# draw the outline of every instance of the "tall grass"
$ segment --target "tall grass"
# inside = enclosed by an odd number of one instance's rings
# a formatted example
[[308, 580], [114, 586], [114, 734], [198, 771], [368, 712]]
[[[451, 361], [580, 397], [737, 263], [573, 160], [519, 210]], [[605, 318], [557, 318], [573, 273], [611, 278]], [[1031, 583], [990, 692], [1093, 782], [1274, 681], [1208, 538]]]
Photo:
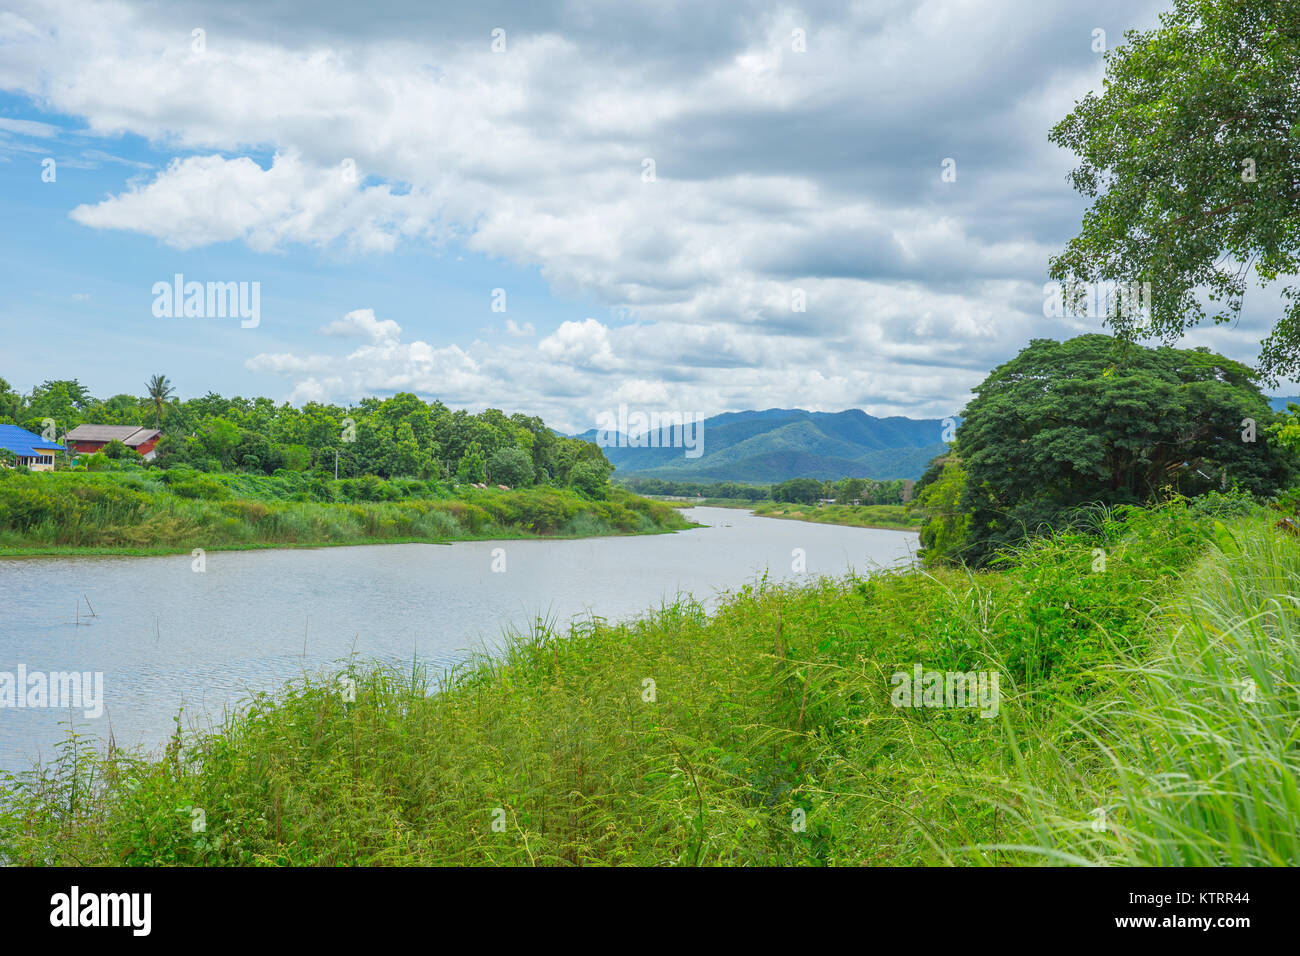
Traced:
[[756, 514], [768, 517], [783, 518], [861, 527], [903, 530], [919, 530], [923, 523], [922, 515], [905, 505], [824, 505], [820, 506], [783, 502], [759, 502], [750, 505]]
[[[561, 628], [546, 622], [511, 637], [504, 650], [445, 673], [355, 663], [342, 676], [303, 681], [276, 695], [257, 695], [216, 734], [178, 737], [161, 757], [117, 753], [107, 760], [70, 745], [56, 764], [7, 783], [0, 794], [0, 856], [19, 863], [674, 865], [762, 864], [1295, 863], [1297, 681], [1296, 554], [1260, 519], [1234, 520], [1227, 529], [1177, 502], [1161, 509], [1098, 513], [1093, 528], [1036, 541], [995, 572], [904, 572], [778, 587], [761, 580], [735, 593], [711, 616], [685, 598], [625, 625], [592, 620]], [[961, 709], [901, 709], [891, 706], [889, 674], [917, 663], [937, 670], [996, 670], [1001, 676], [1001, 711], [995, 720]], [[191, 809], [205, 810], [207, 831], [192, 832]], [[1257, 683], [1254, 702], [1239, 693], [1247, 675]]]
[[[430, 483], [352, 479], [321, 484], [321, 494], [398, 494], [412, 484], [421, 496], [398, 500], [298, 501], [267, 492], [277, 479], [250, 476], [204, 475], [171, 481], [170, 474], [58, 472], [27, 475], [0, 469], [0, 554], [88, 550], [163, 551], [296, 545], [313, 545], [568, 534], [604, 534], [665, 531], [689, 526], [673, 508], [616, 489], [609, 500], [590, 500], [569, 489], [543, 487], [510, 491], [461, 489], [457, 497], [431, 498]], [[264, 497], [232, 498], [230, 494], [246, 487]]]
[[[1022, 771], [1029, 799], [1025, 819], [1033, 822], [1037, 839], [1027, 852], [1081, 861], [1152, 866], [1300, 865], [1300, 596], [1300, 548], [1265, 518], [1257, 517], [1227, 525], [1215, 521], [1210, 549], [1158, 622], [1159, 647], [1151, 656], [1128, 655], [1104, 670], [1105, 690], [1075, 712], [1078, 740], [1066, 746], [1045, 746], [1043, 759]], [[1095, 771], [1072, 788], [1047, 786], [1066, 777], [1065, 769], [1086, 760]]]

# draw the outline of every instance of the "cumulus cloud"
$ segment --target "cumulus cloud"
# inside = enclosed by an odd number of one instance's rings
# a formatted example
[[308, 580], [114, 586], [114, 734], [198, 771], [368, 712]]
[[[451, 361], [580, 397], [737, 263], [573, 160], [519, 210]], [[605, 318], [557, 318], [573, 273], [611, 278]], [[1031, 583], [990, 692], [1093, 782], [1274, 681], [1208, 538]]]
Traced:
[[[1083, 205], [1063, 179], [1073, 161], [1046, 141], [1047, 130], [1102, 74], [1091, 31], [1150, 25], [1164, 0], [1102, 0], [1086, 5], [940, 0], [703, 4], [672, 1], [612, 5], [598, 16], [577, 0], [521, 5], [491, 1], [441, 12], [434, 31], [424, 5], [394, 3], [380, 16], [364, 5], [114, 1], [88, 7], [65, 0], [11, 0], [12, 13], [0, 14], [0, 86], [82, 120], [95, 136], [139, 135], [176, 155], [157, 175], [71, 210], [72, 219], [92, 229], [134, 231], [183, 250], [237, 240], [258, 254], [300, 245], [375, 254], [452, 241], [491, 260], [536, 270], [578, 314], [609, 311], [539, 329], [510, 320], [492, 348], [464, 339], [465, 321], [449, 315], [440, 346], [400, 338], [422, 315], [379, 319], [363, 308], [325, 326], [326, 335], [356, 335], [365, 343], [348, 356], [260, 354], [249, 367], [289, 377], [297, 397], [353, 398], [368, 389], [415, 387], [470, 404], [503, 403], [562, 419], [621, 395], [659, 396], [684, 408], [863, 406], [877, 414], [949, 414], [991, 366], [1010, 357], [1033, 336], [1076, 334], [1077, 328], [1040, 312], [1047, 258], [1076, 230]], [[507, 51], [493, 54], [486, 23], [505, 25]], [[199, 22], [207, 28], [206, 49], [195, 52], [189, 32]], [[940, 180], [943, 159], [956, 159], [956, 182]]]
[[592, 318], [586, 318], [582, 322], [566, 321], [553, 333], [538, 342], [538, 352], [554, 361], [577, 366], [586, 366], [599, 369], [611, 369], [617, 364], [611, 345], [608, 328]]
[[394, 197], [388, 185], [359, 188], [349, 168], [324, 169], [307, 167], [296, 154], [276, 154], [268, 170], [247, 157], [228, 159], [214, 155], [176, 159], [150, 183], [98, 203], [78, 206], [70, 212], [73, 219], [90, 227], [122, 229], [154, 235], [170, 245], [183, 249], [240, 238], [256, 251], [272, 251], [287, 241], [323, 245], [343, 237], [362, 251], [391, 251], [400, 235], [417, 235], [428, 230], [427, 219], [413, 218], [412, 210], [420, 206], [419, 196]]
[[401, 327], [393, 320], [376, 320], [373, 309], [365, 308], [346, 313], [342, 318], [328, 324], [321, 329], [322, 334], [337, 336], [362, 336], [370, 340], [372, 345], [381, 346], [397, 345], [401, 335]]
[[371, 308], [355, 310], [320, 329], [322, 336], [363, 336], [367, 341], [347, 355], [275, 353], [259, 353], [246, 361], [246, 366], [253, 370], [285, 376], [296, 382], [292, 395], [294, 401], [325, 401], [344, 396], [404, 391], [443, 396], [450, 402], [471, 403], [482, 393], [499, 386], [468, 353], [456, 345], [436, 347], [425, 341], [401, 342], [401, 328], [391, 320], [377, 320]]

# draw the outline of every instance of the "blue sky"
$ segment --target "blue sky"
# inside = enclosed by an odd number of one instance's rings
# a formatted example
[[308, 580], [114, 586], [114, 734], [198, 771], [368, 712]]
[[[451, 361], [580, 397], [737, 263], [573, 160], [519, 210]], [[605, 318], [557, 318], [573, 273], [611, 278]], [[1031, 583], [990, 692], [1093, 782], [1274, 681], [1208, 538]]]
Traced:
[[[1047, 130], [1103, 75], [1094, 30], [1115, 45], [1127, 28], [1152, 26], [1162, 3], [1133, 0], [1046, 4], [1037, 0], [757, 3], [599, 2], [319, 5], [304, 2], [11, 1], [0, 17], [0, 248], [6, 291], [0, 302], [0, 375], [24, 391], [46, 378], [78, 377], [96, 394], [139, 393], [150, 374], [166, 373], [185, 397], [209, 392], [342, 401], [404, 389], [457, 406], [539, 413], [555, 426], [581, 432], [620, 401], [708, 414], [747, 408], [796, 407], [929, 417], [952, 414], [986, 373], [1035, 338], [1100, 330], [1098, 320], [1043, 317], [1047, 260], [1077, 228], [1084, 205], [1064, 181], [1073, 159], [1047, 142]], [[261, 324], [247, 330], [230, 318], [155, 318], [152, 287], [178, 273], [188, 280], [260, 283]], [[1185, 340], [1251, 362], [1272, 315], [1270, 298], [1254, 294], [1238, 327], [1201, 329]], [[44, 158], [56, 160], [56, 181], [42, 182]], [[956, 159], [956, 181], [940, 178], [944, 159]], [[492, 311], [494, 289], [505, 289], [505, 312]]]
[[[24, 136], [7, 129], [10, 146], [0, 163], [0, 199], [11, 227], [0, 233], [0, 257], [5, 263], [7, 294], [0, 309], [7, 359], [0, 375], [24, 391], [49, 377], [78, 377], [100, 395], [143, 392], [143, 377], [158, 371], [189, 387], [182, 394], [220, 393], [289, 397], [284, 383], [245, 366], [255, 354], [295, 350], [317, 338], [317, 330], [354, 309], [370, 308], [382, 316], [399, 316], [410, 335], [437, 345], [505, 336], [504, 318], [547, 332], [584, 308], [583, 295], [556, 297], [534, 267], [521, 266], [465, 249], [460, 242], [412, 241], [388, 253], [354, 253], [346, 249], [290, 243], [270, 253], [255, 252], [235, 239], [191, 249], [175, 249], [153, 237], [127, 231], [90, 229], [69, 217], [69, 211], [120, 192], [132, 181], [150, 181], [181, 153], [136, 135], [90, 136], [76, 117], [40, 110], [28, 97], [0, 94], [0, 119], [46, 124], [60, 129], [51, 135]], [[171, 280], [176, 271], [195, 281], [259, 281], [263, 321], [254, 332], [228, 320], [159, 320], [152, 312], [154, 282]], [[507, 288], [507, 317], [492, 311], [492, 289]], [[45, 158], [55, 159], [54, 182], [43, 181]], [[447, 395], [446, 401], [473, 405], [477, 395]], [[254, 150], [244, 154], [267, 166], [272, 157]]]

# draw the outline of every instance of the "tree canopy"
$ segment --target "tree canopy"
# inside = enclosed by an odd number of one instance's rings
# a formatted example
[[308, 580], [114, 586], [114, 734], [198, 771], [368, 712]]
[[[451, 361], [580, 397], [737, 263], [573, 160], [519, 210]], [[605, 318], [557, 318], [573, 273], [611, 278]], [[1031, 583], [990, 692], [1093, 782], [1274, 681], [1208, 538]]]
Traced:
[[[1050, 140], [1075, 152], [1082, 161], [1070, 176], [1074, 187], [1093, 201], [1079, 233], [1050, 264], [1053, 278], [1069, 283], [1149, 284], [1149, 312], [1122, 310], [1107, 322], [1126, 342], [1153, 335], [1168, 343], [1209, 315], [1215, 323], [1231, 321], [1238, 313], [1253, 273], [1260, 285], [1296, 273], [1300, 241], [1300, 4], [1295, 0], [1176, 0], [1156, 30], [1127, 33], [1125, 44], [1107, 53], [1104, 90], [1084, 97], [1052, 131]], [[1282, 286], [1285, 309], [1261, 347], [1260, 373], [1271, 382], [1300, 370], [1300, 287]]]
[[156, 375], [147, 383], [145, 396], [120, 395], [100, 401], [76, 380], [46, 381], [25, 397], [0, 378], [0, 423], [12, 422], [39, 433], [46, 418], [54, 419], [59, 435], [81, 424], [162, 426], [156, 465], [166, 468], [184, 464], [205, 471], [241, 471], [271, 475], [282, 469], [332, 476], [337, 452], [340, 477], [409, 478], [482, 482], [488, 477], [516, 488], [540, 484], [577, 487], [601, 497], [612, 468], [596, 443], [558, 435], [538, 417], [489, 409], [477, 414], [450, 409], [440, 401], [426, 402], [411, 393], [399, 393], [387, 398], [369, 397], [349, 406], [311, 402], [299, 407], [265, 398], [227, 398], [213, 392], [188, 400], [179, 400], [166, 376]]
[[[1275, 417], [1247, 367], [1204, 349], [1135, 348], [1122, 365], [1114, 364], [1113, 338], [1093, 333], [1062, 342], [1036, 339], [1015, 358], [995, 369], [976, 390], [956, 437], [956, 455], [965, 471], [961, 510], [970, 515], [966, 558], [980, 563], [998, 547], [1015, 542], [1044, 525], [1058, 526], [1081, 506], [1096, 502], [1114, 504], [1149, 502], [1170, 491], [1190, 496], [1231, 486], [1265, 496], [1287, 485], [1296, 473], [1295, 457], [1266, 439]], [[951, 485], [928, 494], [953, 498]]]

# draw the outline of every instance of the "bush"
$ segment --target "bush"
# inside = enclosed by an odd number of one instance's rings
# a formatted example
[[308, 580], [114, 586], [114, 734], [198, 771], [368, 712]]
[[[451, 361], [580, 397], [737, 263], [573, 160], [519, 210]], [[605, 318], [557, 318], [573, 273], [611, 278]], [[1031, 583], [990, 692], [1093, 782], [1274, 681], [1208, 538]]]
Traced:
[[606, 466], [594, 461], [585, 461], [575, 465], [570, 474], [570, 483], [575, 489], [591, 498], [602, 499], [606, 497], [609, 488], [608, 481], [609, 470]]
[[487, 460], [487, 474], [490, 481], [512, 487], [524, 487], [532, 484], [534, 477], [534, 468], [530, 457], [523, 449], [516, 446], [509, 446], [493, 453]]

